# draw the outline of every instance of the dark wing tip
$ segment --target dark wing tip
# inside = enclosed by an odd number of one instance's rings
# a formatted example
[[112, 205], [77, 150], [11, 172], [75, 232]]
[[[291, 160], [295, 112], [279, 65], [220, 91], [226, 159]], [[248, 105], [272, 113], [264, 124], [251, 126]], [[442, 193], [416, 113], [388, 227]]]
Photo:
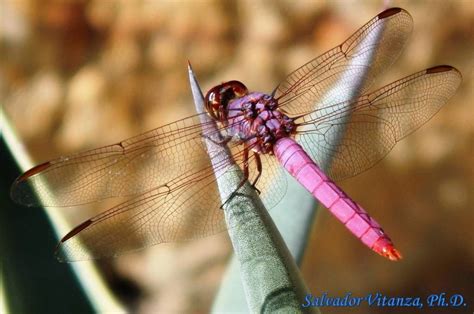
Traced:
[[36, 206], [40, 204], [36, 196], [35, 192], [28, 179], [39, 173], [40, 173], [51, 166], [51, 162], [46, 162], [30, 169], [18, 177], [14, 182], [11, 187], [10, 194], [11, 199], [19, 204], [27, 206]]
[[90, 219], [88, 220], [87, 220], [75, 227], [60, 240], [60, 243], [63, 243], [72, 237], [79, 233], [93, 223], [93, 221], [94, 220]]
[[57, 245], [55, 251], [56, 258], [61, 262], [69, 262], [74, 260], [75, 259], [70, 258], [70, 254], [65, 250], [63, 244], [68, 240], [78, 234], [89, 226], [93, 223], [93, 219], [88, 219], [90, 220], [87, 220], [75, 227], [63, 237]]
[[15, 183], [25, 181], [30, 177], [35, 175], [50, 167], [51, 166], [51, 162], [46, 162], [32, 168], [28, 170], [17, 178], [15, 181]]
[[426, 69], [426, 74], [438, 73], [442, 72], [453, 71], [453, 70], [459, 72], [457, 69], [451, 66], [447, 65], [440, 65], [430, 68]]
[[402, 11], [404, 11], [403, 9], [396, 7], [394, 8], [390, 8], [378, 14], [377, 17], [380, 19], [384, 19], [388, 17], [392, 16]]

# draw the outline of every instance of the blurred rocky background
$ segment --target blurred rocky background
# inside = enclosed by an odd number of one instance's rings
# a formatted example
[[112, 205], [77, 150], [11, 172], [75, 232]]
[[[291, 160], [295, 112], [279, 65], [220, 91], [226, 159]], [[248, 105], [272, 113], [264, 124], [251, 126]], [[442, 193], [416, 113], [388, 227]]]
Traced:
[[[66, 1], [0, 0], [0, 96], [9, 117], [37, 162], [115, 142], [194, 113], [187, 77], [187, 60], [191, 61], [204, 90], [229, 79], [240, 79], [252, 90], [271, 91], [287, 73], [341, 42], [381, 10], [385, 4], [381, 1], [147, 1], [96, 0], [88, 1]], [[360, 296], [378, 292], [394, 296], [423, 296], [438, 292], [463, 294], [472, 308], [474, 301], [474, 192], [474, 4], [471, 0], [433, 1], [394, 1], [389, 5], [403, 7], [413, 15], [415, 26], [413, 35], [399, 60], [376, 84], [381, 85], [419, 70], [439, 64], [451, 64], [463, 73], [463, 83], [454, 98], [423, 128], [400, 143], [383, 161], [366, 173], [341, 183], [343, 188], [383, 225], [405, 257], [401, 262], [391, 263], [371, 252], [350, 235], [339, 222], [322, 209], [318, 215], [302, 267], [303, 275], [312, 293], [342, 296], [347, 292]], [[193, 242], [161, 245], [114, 259], [99, 261], [112, 290], [131, 310], [143, 313], [203, 313], [209, 310], [232, 250], [226, 233]], [[351, 308], [352, 313], [399, 313], [399, 308]], [[323, 308], [324, 313], [347, 313], [345, 308]], [[71, 223], [78, 223], [93, 213], [78, 213]]]

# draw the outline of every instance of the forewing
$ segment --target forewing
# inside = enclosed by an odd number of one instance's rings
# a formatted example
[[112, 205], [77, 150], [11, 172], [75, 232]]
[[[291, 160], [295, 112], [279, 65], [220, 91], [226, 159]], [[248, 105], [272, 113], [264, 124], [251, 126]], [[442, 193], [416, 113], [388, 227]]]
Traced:
[[35, 167], [25, 173], [14, 182], [11, 193], [13, 199], [19, 203], [31, 206], [35, 205], [54, 206], [70, 206], [88, 203], [112, 197], [136, 195], [165, 184], [177, 176], [195, 171], [195, 166], [204, 160], [209, 158], [202, 140], [202, 125], [199, 119], [199, 114], [158, 128], [113, 145], [91, 150], [66, 157], [62, 157]]
[[[316, 163], [322, 163], [326, 155], [332, 156], [332, 162], [329, 174], [334, 180], [338, 180], [353, 176], [369, 168], [384, 157], [398, 141], [412, 132], [428, 121], [448, 100], [455, 92], [461, 83], [462, 77], [458, 70], [450, 66], [437, 66], [411, 75], [360, 97], [354, 102], [349, 101], [333, 105], [335, 109], [329, 108], [317, 110], [298, 119], [299, 126], [296, 139], [310, 155]], [[332, 139], [341, 138], [337, 141]]]
[[286, 79], [278, 86], [275, 92], [275, 97], [278, 101], [279, 107], [291, 116], [297, 116], [311, 112], [321, 107], [329, 106], [343, 101], [355, 99], [371, 85], [375, 77], [386, 69], [396, 60], [413, 28], [413, 21], [408, 12], [399, 8], [392, 8], [381, 13], [372, 19], [341, 44], [309, 62], [288, 75]]

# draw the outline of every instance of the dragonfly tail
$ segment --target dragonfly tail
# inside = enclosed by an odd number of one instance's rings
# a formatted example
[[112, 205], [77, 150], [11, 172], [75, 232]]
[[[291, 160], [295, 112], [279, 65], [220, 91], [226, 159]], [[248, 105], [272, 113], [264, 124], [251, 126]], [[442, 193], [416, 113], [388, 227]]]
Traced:
[[391, 240], [381, 227], [360, 205], [355, 202], [339, 187], [329, 178], [325, 174], [311, 159], [300, 145], [290, 138], [282, 138], [277, 141], [274, 148], [275, 155], [284, 168], [315, 197], [338, 219], [344, 224], [346, 228], [368, 247], [377, 253], [393, 261], [401, 260], [401, 254], [395, 249]]
[[385, 238], [381, 238], [373, 245], [372, 250], [384, 257], [385, 257], [392, 261], [397, 261], [402, 259], [402, 256], [400, 252], [396, 249], [391, 241], [387, 241]]

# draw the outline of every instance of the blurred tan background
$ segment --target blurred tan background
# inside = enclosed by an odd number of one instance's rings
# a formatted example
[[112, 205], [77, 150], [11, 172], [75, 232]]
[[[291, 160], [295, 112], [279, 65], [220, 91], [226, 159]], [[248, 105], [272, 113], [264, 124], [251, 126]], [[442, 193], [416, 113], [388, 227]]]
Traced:
[[[36, 161], [41, 162], [59, 156], [115, 142], [194, 113], [187, 79], [186, 65], [189, 58], [204, 90], [226, 80], [235, 79], [243, 81], [250, 89], [270, 92], [287, 73], [341, 42], [384, 8], [382, 1], [185, 1], [28, 1], [2, 0], [0, 38], [0, 94], [8, 114]], [[347, 292], [360, 296], [378, 292], [391, 295], [424, 296], [437, 292], [462, 293], [468, 300], [471, 313], [474, 302], [474, 213], [474, 2], [469, 0], [440, 1], [394, 1], [389, 5], [403, 7], [413, 15], [415, 27], [412, 37], [400, 58], [376, 85], [381, 85], [419, 70], [439, 64], [451, 64], [463, 73], [463, 83], [454, 98], [423, 128], [400, 143], [385, 160], [366, 173], [341, 183], [346, 192], [359, 202], [382, 224], [404, 256], [401, 262], [391, 263], [376, 255], [358, 242], [324, 209], [318, 215], [302, 268], [303, 275], [312, 293], [342, 296]], [[172, 312], [208, 312], [232, 248], [226, 235], [222, 234], [190, 243], [167, 244], [102, 262], [101, 267], [117, 295], [133, 310], [145, 313]], [[398, 313], [400, 308], [351, 308], [352, 313]], [[346, 313], [347, 309], [323, 308], [324, 313]], [[72, 218], [77, 223], [91, 215], [92, 210]]]

